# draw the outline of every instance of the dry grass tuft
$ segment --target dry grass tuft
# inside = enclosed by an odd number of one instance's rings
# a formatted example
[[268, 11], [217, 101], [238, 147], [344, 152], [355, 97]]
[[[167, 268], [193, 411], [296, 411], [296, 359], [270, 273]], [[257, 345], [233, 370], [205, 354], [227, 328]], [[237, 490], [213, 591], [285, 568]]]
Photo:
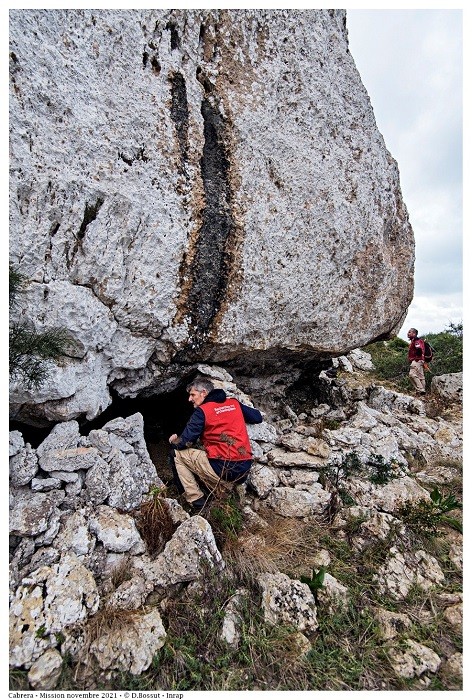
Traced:
[[96, 613], [93, 617], [89, 618], [84, 628], [84, 633], [85, 647], [89, 647], [94, 641], [105, 635], [111, 634], [119, 630], [126, 625], [133, 624], [141, 613], [137, 611], [105, 606]]
[[147, 497], [138, 508], [133, 513], [138, 531], [145, 542], [150, 556], [156, 556], [164, 549], [165, 545], [175, 532], [178, 526], [173, 520], [170, 511], [169, 506], [165, 499], [166, 488], [152, 487]]
[[115, 590], [124, 582], [131, 579], [130, 563], [129, 558], [130, 557], [126, 557], [114, 567], [111, 573], [111, 587]]
[[227, 542], [222, 555], [234, 564], [241, 571], [247, 574], [257, 575], [260, 573], [282, 571], [295, 575], [311, 573], [312, 567], [317, 564], [319, 555], [321, 524], [313, 520], [308, 521], [280, 516], [268, 509], [257, 513], [268, 523], [266, 527], [256, 526], [245, 529], [236, 540]]

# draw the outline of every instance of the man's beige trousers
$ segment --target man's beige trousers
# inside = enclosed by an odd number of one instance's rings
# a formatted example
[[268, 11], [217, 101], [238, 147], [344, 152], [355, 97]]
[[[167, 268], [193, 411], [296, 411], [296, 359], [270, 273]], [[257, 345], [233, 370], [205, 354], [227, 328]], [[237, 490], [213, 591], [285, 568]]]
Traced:
[[423, 364], [418, 361], [411, 361], [410, 367], [409, 376], [417, 392], [424, 393], [426, 385], [425, 380]]
[[185, 492], [185, 498], [190, 503], [204, 496], [204, 494], [197, 482], [195, 476], [196, 474], [207, 487], [215, 496], [223, 498], [228, 496], [234, 484], [225, 481], [215, 473], [210, 464], [206, 454], [203, 450], [192, 448], [182, 450], [175, 450], [175, 455], [174, 457], [176, 470]]

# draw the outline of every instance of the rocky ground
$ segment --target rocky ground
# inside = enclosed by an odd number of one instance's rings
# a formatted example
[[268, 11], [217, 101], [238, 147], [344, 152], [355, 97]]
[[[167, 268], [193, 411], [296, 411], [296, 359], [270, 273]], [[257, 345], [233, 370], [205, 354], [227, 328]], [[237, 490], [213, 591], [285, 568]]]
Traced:
[[[374, 381], [368, 354], [355, 351], [337, 361], [337, 376], [320, 375], [327, 403], [316, 400], [298, 415], [289, 405], [281, 406], [282, 416], [267, 416], [262, 424], [248, 427], [256, 459], [247, 484], [238, 488], [228, 503], [210, 502], [197, 516], [190, 513], [170, 484], [168, 466], [145, 443], [141, 414], [115, 419], [84, 437], [76, 420], [58, 424], [36, 449], [25, 443], [19, 431], [10, 432], [10, 662], [13, 686], [38, 690], [119, 687], [117, 678], [143, 678], [160, 665], [165, 673], [167, 653], [175, 668], [175, 610], [185, 601], [189, 621], [193, 604], [213, 576], [232, 580], [232, 587], [219, 611], [217, 636], [231, 659], [245, 643], [243, 609], [257, 609], [262, 629], [290, 629], [291, 651], [300, 681], [268, 680], [264, 673], [243, 676], [219, 689], [461, 689], [462, 683], [462, 543], [460, 506], [462, 481], [462, 374], [436, 377], [425, 400], [394, 391]], [[364, 666], [353, 679], [313, 675], [321, 642], [327, 639], [326, 624], [337, 616], [354, 614], [369, 621], [356, 643]], [[201, 367], [219, 386], [246, 403], [251, 403], [222, 368]], [[214, 675], [182, 685], [178, 677], [160, 676], [160, 686], [216, 690]], [[351, 631], [346, 627], [331, 644], [347, 655]], [[383, 664], [369, 666], [369, 653]]]

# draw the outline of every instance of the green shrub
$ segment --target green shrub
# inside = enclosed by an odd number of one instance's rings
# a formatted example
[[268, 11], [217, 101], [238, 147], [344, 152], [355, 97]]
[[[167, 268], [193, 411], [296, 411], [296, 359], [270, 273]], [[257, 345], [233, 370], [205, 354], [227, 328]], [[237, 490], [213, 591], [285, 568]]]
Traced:
[[[362, 349], [370, 353], [375, 369], [374, 374], [382, 380], [389, 380], [399, 391], [406, 391], [412, 388], [408, 375], [409, 367], [407, 356], [409, 343], [398, 337], [388, 341], [379, 341], [366, 346]], [[461, 372], [463, 367], [463, 339], [462, 324], [451, 324], [441, 333], [430, 333], [420, 336], [429, 342], [434, 349], [434, 357], [430, 365], [430, 371], [425, 373], [427, 387], [431, 385], [432, 378], [436, 375]]]
[[324, 485], [329, 484], [330, 488], [334, 489], [338, 489], [342, 479], [361, 472], [363, 467], [361, 460], [355, 452], [350, 452], [342, 456], [341, 462], [333, 462], [324, 467], [320, 467], [320, 476]]
[[243, 526], [243, 514], [233, 493], [227, 499], [217, 503], [210, 509], [208, 520], [214, 532], [216, 541], [221, 545], [228, 540], [237, 540]]
[[394, 460], [386, 461], [381, 455], [375, 454], [369, 459], [368, 464], [372, 469], [372, 472], [369, 478], [371, 482], [377, 485], [384, 485], [396, 477], [395, 468], [397, 464]]
[[317, 572], [315, 568], [312, 569], [312, 577], [300, 576], [300, 581], [308, 585], [316, 600], [317, 600], [317, 593], [320, 588], [324, 585], [324, 581], [326, 570], [326, 566], [321, 566]]
[[462, 526], [458, 519], [445, 515], [451, 511], [462, 508], [462, 504], [458, 501], [453, 494], [442, 495], [436, 487], [430, 494], [430, 500], [423, 499], [413, 504], [408, 504], [400, 509], [400, 516], [406, 524], [412, 526], [424, 534], [433, 536], [437, 535], [441, 524], [446, 524], [462, 533]]
[[394, 384], [399, 390], [404, 391], [410, 387], [408, 376], [409, 366], [407, 357], [408, 349], [408, 343], [397, 337], [388, 341], [379, 341], [362, 348], [371, 355], [375, 370], [374, 374], [382, 380], [388, 380]]

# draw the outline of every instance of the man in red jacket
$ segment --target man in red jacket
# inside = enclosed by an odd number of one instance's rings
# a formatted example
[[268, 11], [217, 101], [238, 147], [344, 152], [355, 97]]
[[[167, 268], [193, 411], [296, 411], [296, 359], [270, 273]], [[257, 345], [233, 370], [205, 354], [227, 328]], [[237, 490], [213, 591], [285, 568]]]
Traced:
[[418, 395], [425, 395], [426, 389], [424, 370], [424, 354], [425, 350], [424, 341], [418, 337], [418, 333], [417, 329], [412, 328], [408, 331], [407, 336], [410, 341], [408, 352], [408, 360], [410, 363], [410, 367], [409, 376], [412, 383], [415, 388]]
[[[174, 434], [168, 439], [174, 450], [174, 462], [176, 471], [186, 499], [193, 507], [199, 509], [206, 503], [206, 497], [196, 477], [202, 481], [211, 492], [222, 495], [229, 491], [233, 482], [244, 483], [252, 465], [252, 456], [250, 443], [246, 428], [246, 423], [262, 423], [262, 415], [258, 410], [240, 403], [237, 399], [227, 397], [223, 390], [215, 389], [210, 379], [202, 378], [193, 381], [187, 388], [189, 400], [195, 408], [180, 437]], [[205, 450], [192, 447], [200, 438]]]

